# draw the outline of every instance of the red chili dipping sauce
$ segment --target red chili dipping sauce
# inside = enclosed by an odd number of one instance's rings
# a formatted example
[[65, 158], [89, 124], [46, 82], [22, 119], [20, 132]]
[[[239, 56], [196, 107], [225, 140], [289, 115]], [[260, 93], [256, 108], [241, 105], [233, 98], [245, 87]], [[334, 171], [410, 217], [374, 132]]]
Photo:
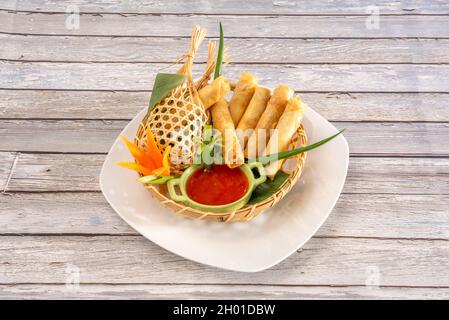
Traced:
[[192, 174], [188, 179], [186, 185], [186, 190], [189, 198], [196, 202], [207, 205], [222, 205], [234, 202], [242, 198], [247, 193], [249, 186], [248, 180], [245, 174], [238, 168], [232, 169], [225, 165], [212, 165], [210, 172], [200, 168]]

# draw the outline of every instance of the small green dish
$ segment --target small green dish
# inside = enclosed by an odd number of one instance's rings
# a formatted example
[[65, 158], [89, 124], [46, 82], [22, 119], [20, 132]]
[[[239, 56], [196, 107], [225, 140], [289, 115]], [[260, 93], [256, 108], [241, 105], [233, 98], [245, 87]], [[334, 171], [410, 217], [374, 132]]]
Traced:
[[[266, 180], [266, 177], [263, 165], [259, 162], [253, 162], [241, 165], [239, 168], [246, 176], [248, 180], [248, 190], [244, 196], [235, 202], [223, 205], [205, 205], [194, 201], [188, 197], [186, 189], [187, 180], [195, 171], [203, 167], [199, 165], [194, 165], [187, 169], [179, 178], [173, 179], [167, 182], [168, 191], [172, 200], [183, 203], [195, 209], [207, 212], [221, 213], [232, 212], [242, 208], [249, 200], [255, 188]], [[253, 167], [257, 169], [260, 176], [256, 179], [252, 171]], [[178, 194], [175, 189], [175, 186], [179, 186], [181, 194]]]

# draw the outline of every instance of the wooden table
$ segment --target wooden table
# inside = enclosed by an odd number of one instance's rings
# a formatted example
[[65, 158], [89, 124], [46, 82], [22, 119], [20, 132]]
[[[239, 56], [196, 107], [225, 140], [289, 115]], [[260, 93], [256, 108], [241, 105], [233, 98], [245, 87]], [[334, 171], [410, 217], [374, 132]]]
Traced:
[[[71, 0], [72, 7], [62, 1], [26, 0], [2, 0], [0, 6], [0, 189], [0, 298], [396, 298], [449, 298], [449, 3], [445, 1], [355, 1], [345, 0], [324, 2], [300, 1], [176, 1], [134, 1]], [[351, 153], [349, 172], [343, 193], [328, 221], [304, 247], [279, 265], [260, 273], [250, 274], [219, 270], [188, 261], [164, 250], [139, 235], [117, 216], [100, 193], [98, 182], [100, 167], [113, 140], [130, 119], [147, 104], [155, 73], [187, 50], [192, 24], [200, 24], [209, 30], [208, 36], [217, 37], [218, 21], [222, 21], [233, 64], [226, 67], [226, 74], [235, 79], [242, 70], [254, 71], [264, 85], [272, 87], [280, 82], [293, 86], [306, 102], [340, 128], [346, 127]], [[77, 18], [66, 11], [81, 10], [78, 29]], [[204, 46], [198, 62], [204, 62], [206, 50]], [[371, 16], [379, 8], [381, 17]]]

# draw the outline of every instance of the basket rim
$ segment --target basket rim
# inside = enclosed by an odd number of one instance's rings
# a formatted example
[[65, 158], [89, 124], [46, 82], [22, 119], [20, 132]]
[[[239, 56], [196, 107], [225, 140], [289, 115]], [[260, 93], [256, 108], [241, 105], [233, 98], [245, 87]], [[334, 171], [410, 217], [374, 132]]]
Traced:
[[[145, 185], [145, 188], [163, 205], [170, 208], [173, 212], [186, 218], [201, 219], [205, 218], [227, 222], [234, 221], [248, 221], [274, 205], [286, 196], [299, 179], [302, 173], [306, 159], [307, 153], [303, 153], [295, 156], [296, 164], [294, 168], [290, 172], [286, 172], [282, 167], [280, 171], [291, 174], [277, 191], [269, 197], [257, 203], [248, 205], [248, 204], [237, 210], [232, 212], [211, 212], [195, 209], [183, 203], [174, 201], [162, 192], [158, 186], [150, 185]], [[292, 139], [291, 144], [307, 145], [307, 135], [303, 125], [301, 123], [295, 135]], [[142, 121], [134, 139], [138, 139], [138, 133], [142, 132], [141, 127], [145, 127], [145, 117]], [[294, 138], [296, 136], [296, 141]]]
[[[189, 206], [179, 202], [177, 202], [171, 199], [164, 194], [160, 192], [160, 191], [156, 186], [152, 185], [146, 185], [145, 188], [153, 190], [169, 200], [182, 207], [187, 207], [191, 209], [192, 210], [197, 211], [203, 213], [208, 213], [208, 215], [213, 216], [223, 216], [231, 214], [233, 212], [217, 212], [203, 211], [195, 209]], [[279, 188], [279, 190], [271, 196], [257, 203], [253, 204], [247, 204], [238, 210], [234, 211], [237, 212], [242, 211], [253, 206], [261, 206], [268, 203], [272, 201], [276, 198], [276, 194], [288, 183], [291, 178], [292, 180], [291, 174], [292, 176], [293, 172], [289, 172], [290, 175]], [[288, 174], [288, 173], [281, 169], [280, 171], [281, 171]], [[296, 170], [294, 171], [298, 170], [300, 169], [294, 169]]]

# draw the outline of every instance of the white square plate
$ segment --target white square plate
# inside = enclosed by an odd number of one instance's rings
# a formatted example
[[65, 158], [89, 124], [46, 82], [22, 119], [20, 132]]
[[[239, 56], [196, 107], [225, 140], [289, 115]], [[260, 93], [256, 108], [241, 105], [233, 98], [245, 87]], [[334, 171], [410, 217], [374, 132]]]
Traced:
[[[329, 143], [309, 152], [303, 173], [297, 184], [282, 201], [249, 222], [223, 223], [193, 220], [180, 217], [161, 205], [137, 180], [137, 173], [117, 166], [116, 161], [132, 161], [132, 157], [119, 139], [115, 141], [107, 156], [102, 169], [100, 179], [101, 190], [112, 207], [126, 222], [145, 237], [167, 250], [185, 258], [208, 265], [236, 271], [255, 272], [269, 268], [285, 259], [306, 243], [315, 233], [327, 218], [339, 197], [346, 178], [349, 158], [349, 149], [346, 139], [341, 135]], [[336, 128], [316, 112], [308, 108], [303, 123], [309, 138], [309, 143], [315, 142], [337, 132]], [[146, 112], [145, 108], [123, 129], [122, 134], [131, 139], [135, 136], [139, 124]]]

